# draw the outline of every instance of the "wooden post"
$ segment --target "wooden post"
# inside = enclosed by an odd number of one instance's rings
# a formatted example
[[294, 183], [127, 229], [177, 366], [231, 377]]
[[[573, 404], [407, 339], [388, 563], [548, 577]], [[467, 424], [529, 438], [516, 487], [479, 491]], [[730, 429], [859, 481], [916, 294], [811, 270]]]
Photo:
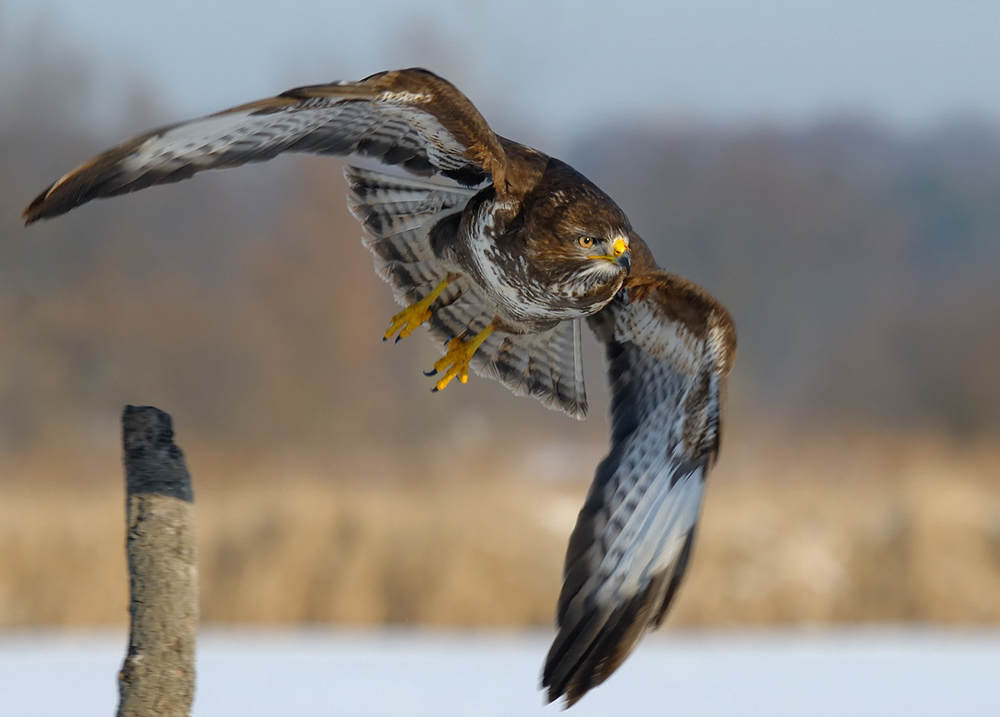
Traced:
[[174, 443], [171, 416], [157, 408], [126, 406], [122, 418], [127, 497], [127, 552], [130, 581], [130, 605], [131, 627], [129, 649], [119, 676], [120, 701], [117, 717], [188, 717], [194, 696], [195, 670], [195, 647], [198, 617], [198, 589], [192, 489], [183, 454]]

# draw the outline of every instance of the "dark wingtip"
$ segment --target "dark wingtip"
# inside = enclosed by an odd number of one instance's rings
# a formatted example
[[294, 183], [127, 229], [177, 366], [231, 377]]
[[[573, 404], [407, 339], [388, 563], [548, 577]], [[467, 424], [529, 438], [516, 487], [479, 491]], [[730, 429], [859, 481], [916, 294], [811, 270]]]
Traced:
[[63, 212], [56, 212], [46, 211], [45, 202], [54, 185], [51, 185], [33, 199], [31, 203], [25, 208], [21, 215], [23, 221], [25, 226], [31, 225], [41, 219], [56, 215]]
[[579, 619], [563, 623], [547, 657], [543, 673], [543, 686], [548, 688], [550, 702], [562, 696], [566, 699], [565, 708], [570, 707], [613, 674], [632, 653], [643, 635], [658, 624], [657, 620], [666, 609], [662, 604], [664, 592], [676, 567], [671, 567], [654, 574], [646, 587], [609, 613], [590, 612]]
[[573, 699], [563, 691], [561, 691], [554, 686], [543, 682], [542, 689], [545, 690], [545, 697], [544, 697], [546, 704], [550, 704], [554, 703], [565, 695], [567, 700], [559, 707], [563, 710], [565, 710], [572, 706], [579, 698]]
[[575, 705], [584, 695], [587, 690], [580, 691], [572, 689], [572, 686], [564, 685], [561, 688], [554, 684], [550, 684], [543, 682], [542, 687], [545, 691], [545, 698], [546, 704], [553, 704], [561, 698], [565, 698], [564, 702], [560, 705], [560, 709], [564, 711]]

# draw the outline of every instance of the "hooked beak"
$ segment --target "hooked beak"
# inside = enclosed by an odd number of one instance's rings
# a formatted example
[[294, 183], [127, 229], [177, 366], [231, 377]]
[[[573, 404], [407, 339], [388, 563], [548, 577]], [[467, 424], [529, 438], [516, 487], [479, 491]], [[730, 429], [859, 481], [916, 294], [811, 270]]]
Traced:
[[613, 254], [615, 263], [623, 267], [626, 271], [626, 275], [630, 274], [631, 266], [631, 252], [623, 239], [620, 237], [615, 240], [613, 247]]
[[628, 246], [623, 238], [617, 237], [612, 246], [612, 253], [603, 255], [590, 255], [589, 258], [606, 260], [624, 268], [627, 274], [630, 273], [631, 265], [631, 255]]

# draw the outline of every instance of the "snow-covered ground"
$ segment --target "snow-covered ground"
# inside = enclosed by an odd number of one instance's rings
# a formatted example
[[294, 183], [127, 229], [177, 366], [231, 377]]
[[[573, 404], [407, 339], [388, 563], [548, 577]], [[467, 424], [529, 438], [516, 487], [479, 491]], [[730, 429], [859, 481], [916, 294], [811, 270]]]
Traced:
[[[1000, 715], [1000, 632], [952, 632], [918, 629], [808, 633], [772, 632], [718, 633], [671, 632], [649, 638], [615, 675], [571, 710], [571, 717], [627, 714], [714, 717], [819, 717]], [[208, 631], [200, 638], [196, 717], [256, 717], [330, 715], [408, 717], [458, 715], [465, 717], [558, 714], [557, 706], [544, 706], [536, 683], [550, 635], [538, 633], [447, 633], [416, 631]], [[124, 654], [124, 634], [60, 634], [33, 632], [0, 634], [0, 715], [35, 716], [110, 717], [117, 706], [116, 675]]]

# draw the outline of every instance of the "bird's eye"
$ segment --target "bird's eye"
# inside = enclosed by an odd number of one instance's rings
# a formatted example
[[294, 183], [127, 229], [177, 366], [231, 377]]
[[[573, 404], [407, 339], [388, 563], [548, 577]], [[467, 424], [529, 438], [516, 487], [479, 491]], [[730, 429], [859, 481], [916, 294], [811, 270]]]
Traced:
[[591, 248], [594, 244], [595, 241], [593, 237], [583, 236], [579, 240], [579, 244], [585, 248]]

